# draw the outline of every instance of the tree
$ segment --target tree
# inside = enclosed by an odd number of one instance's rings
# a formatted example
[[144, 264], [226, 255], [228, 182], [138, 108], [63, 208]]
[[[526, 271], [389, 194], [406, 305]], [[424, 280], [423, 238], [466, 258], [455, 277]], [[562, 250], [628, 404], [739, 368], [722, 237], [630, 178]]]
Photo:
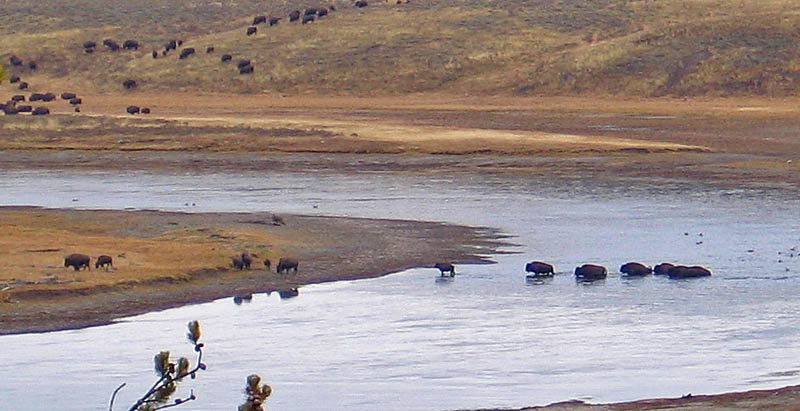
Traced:
[[[202, 359], [204, 344], [199, 342], [201, 335], [199, 321], [190, 321], [188, 325], [189, 332], [187, 336], [198, 355], [195, 367], [190, 369], [190, 361], [183, 356], [176, 362], [170, 362], [170, 351], [163, 351], [155, 355], [154, 360], [155, 371], [159, 378], [148, 391], [137, 400], [128, 410], [133, 411], [153, 411], [177, 406], [196, 399], [193, 390], [188, 397], [175, 399], [172, 403], [168, 403], [170, 398], [175, 392], [179, 383], [188, 376], [194, 379], [198, 371], [207, 369]], [[113, 392], [109, 407], [109, 411], [113, 410], [115, 395], [127, 384], [123, 383]]]

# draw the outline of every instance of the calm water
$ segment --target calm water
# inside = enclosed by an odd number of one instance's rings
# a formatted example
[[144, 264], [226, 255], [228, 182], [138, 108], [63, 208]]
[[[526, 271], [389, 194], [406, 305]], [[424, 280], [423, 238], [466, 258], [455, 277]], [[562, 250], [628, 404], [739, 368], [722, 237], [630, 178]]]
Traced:
[[[186, 321], [199, 318], [203, 326], [209, 370], [184, 386], [194, 388], [199, 400], [180, 408], [203, 410], [231, 409], [241, 401], [245, 376], [256, 371], [274, 387], [268, 406], [274, 410], [445, 409], [534, 405], [575, 398], [601, 402], [772, 387], [800, 383], [800, 301], [800, 257], [790, 257], [800, 249], [800, 198], [793, 193], [752, 189], [728, 190], [658, 181], [587, 182], [575, 179], [545, 181], [456, 175], [402, 176], [388, 174], [308, 175], [291, 173], [182, 175], [46, 172], [6, 172], [0, 176], [4, 204], [92, 208], [152, 208], [187, 211], [264, 211], [418, 219], [497, 227], [514, 236], [520, 254], [495, 256], [498, 265], [460, 266], [457, 278], [442, 281], [435, 270], [417, 269], [377, 279], [303, 287], [298, 298], [280, 299], [278, 295], [255, 295], [252, 302], [236, 305], [229, 299], [129, 318], [110, 326], [45, 334], [0, 337], [0, 396], [3, 409], [105, 409], [111, 391], [122, 382], [128, 382], [119, 399], [125, 405], [154, 381], [152, 355], [167, 348], [177, 355], [192, 355], [184, 337]], [[710, 278], [679, 282], [662, 278], [624, 279], [616, 275], [592, 284], [577, 284], [567, 272], [583, 262], [603, 263], [614, 272], [629, 259], [652, 264], [665, 261], [707, 265], [716, 274]], [[562, 274], [541, 284], [525, 280], [522, 266], [533, 258], [551, 261]], [[55, 374], [65, 376], [41, 392], [37, 380]]]

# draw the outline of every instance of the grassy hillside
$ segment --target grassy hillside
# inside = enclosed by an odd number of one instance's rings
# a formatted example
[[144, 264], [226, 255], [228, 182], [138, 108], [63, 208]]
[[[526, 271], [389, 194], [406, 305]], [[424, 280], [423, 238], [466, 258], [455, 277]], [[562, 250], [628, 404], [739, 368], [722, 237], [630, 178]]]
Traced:
[[[144, 91], [192, 90], [241, 93], [400, 94], [419, 92], [542, 95], [621, 95], [644, 96], [677, 95], [747, 95], [790, 96], [800, 92], [800, 2], [787, 0], [413, 0], [406, 4], [372, 1], [369, 7], [356, 10], [349, 1], [315, 2], [288, 0], [211, 0], [177, 1], [69, 0], [58, 1], [0, 2], [0, 32], [4, 37], [0, 57], [5, 65], [12, 54], [40, 63], [34, 75], [21, 68], [9, 71], [39, 80], [106, 92], [122, 91], [121, 81], [132, 77]], [[256, 35], [248, 38], [244, 31], [257, 13], [285, 17], [290, 10], [334, 4], [339, 10], [307, 26], [285, 20], [273, 28], [261, 24]], [[83, 53], [81, 45], [86, 39], [100, 42], [103, 38], [134, 39], [145, 45], [139, 51]], [[149, 53], [174, 37], [185, 40], [183, 47], [196, 47], [198, 54], [181, 61], [175, 53], [154, 60]], [[240, 76], [234, 65], [240, 59], [251, 59], [256, 72]], [[222, 64], [218, 58], [225, 53], [234, 55], [233, 64]], [[214, 45], [216, 53], [206, 55], [205, 47]]]

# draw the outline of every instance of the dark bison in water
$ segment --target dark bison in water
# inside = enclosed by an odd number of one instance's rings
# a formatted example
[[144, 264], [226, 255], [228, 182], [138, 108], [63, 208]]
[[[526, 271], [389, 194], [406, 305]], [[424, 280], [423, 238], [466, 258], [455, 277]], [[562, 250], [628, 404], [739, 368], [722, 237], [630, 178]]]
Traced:
[[248, 27], [246, 31], [246, 35], [249, 36], [253, 35], [257, 33], [257, 28], [255, 27]]
[[90, 270], [90, 257], [86, 255], [82, 254], [72, 254], [64, 258], [64, 267], [73, 267], [76, 272], [84, 267]]
[[630, 262], [625, 264], [620, 267], [620, 272], [629, 276], [643, 276], [648, 275], [652, 273], [652, 269], [640, 263], [636, 262]]
[[525, 267], [525, 272], [533, 273], [538, 276], [539, 275], [554, 275], [554, 267], [550, 264], [539, 261], [532, 261], [534, 262], [527, 263]]
[[295, 10], [295, 11], [290, 12], [289, 16], [289, 20], [290, 22], [294, 22], [300, 19], [301, 13], [299, 10]]
[[126, 80], [122, 83], [125, 88], [127, 89], [131, 89], [136, 87], [137, 85], [136, 81], [131, 79], [127, 79], [129, 80]]
[[668, 275], [669, 269], [673, 267], [675, 267], [675, 265], [670, 263], [663, 263], [656, 265], [654, 268], [654, 274], [659, 275]]
[[439, 269], [442, 276], [446, 272], [450, 274], [450, 276], [455, 276], [455, 273], [456, 274], [454, 265], [450, 263], [436, 263], [433, 268]]
[[112, 267], [113, 267], [113, 262], [111, 257], [107, 255], [101, 255], [96, 259], [95, 266], [96, 269], [102, 267], [107, 270]]
[[132, 115], [138, 114], [140, 112], [140, 108], [137, 106], [129, 106], [126, 108], [126, 112]]
[[267, 17], [263, 15], [262, 16], [258, 16], [254, 17], [252, 24], [252, 26], [254, 26], [262, 23], [266, 23], [267, 21]]
[[46, 115], [50, 114], [50, 110], [46, 107], [37, 107], [30, 113], [33, 115]]
[[292, 258], [280, 258], [277, 267], [277, 273], [285, 272], [289, 273], [289, 270], [293, 270], [296, 273], [298, 269], [299, 263], [298, 259]]
[[584, 264], [583, 266], [577, 267], [574, 272], [577, 279], [590, 280], [605, 279], [607, 276], [607, 269], [602, 266], [591, 264]]
[[668, 277], [672, 279], [692, 278], [701, 277], [711, 276], [710, 270], [700, 266], [693, 266], [689, 267], [685, 266], [675, 266], [670, 268], [668, 272]]
[[184, 59], [194, 54], [196, 50], [193, 48], [184, 48], [186, 49], [182, 49], [180, 55], [179, 54], [179, 59]]

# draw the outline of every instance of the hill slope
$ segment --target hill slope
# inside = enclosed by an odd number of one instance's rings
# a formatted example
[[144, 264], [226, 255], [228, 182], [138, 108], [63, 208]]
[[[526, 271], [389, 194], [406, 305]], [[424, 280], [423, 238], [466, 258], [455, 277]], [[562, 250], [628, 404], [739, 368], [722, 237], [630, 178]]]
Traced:
[[[293, 0], [189, 1], [144, 0], [140, 2], [88, 0], [67, 0], [56, 2], [41, 1], [0, 3], [0, 32], [4, 37], [0, 57], [5, 65], [12, 54], [39, 63], [35, 74], [24, 68], [13, 68], [9, 71], [47, 83], [53, 81], [95, 91], [114, 92], [122, 90], [121, 82], [131, 77], [144, 90], [220, 91], [241, 93], [400, 94], [419, 92], [543, 95], [736, 95], [789, 96], [800, 92], [800, 4], [791, 0], [439, 0], [413, 0], [409, 3], [373, 2], [366, 8], [355, 8], [347, 1], [325, 2], [325, 6], [335, 5], [338, 10], [310, 24], [288, 23], [287, 12], [313, 5]], [[101, 46], [94, 54], [84, 54], [81, 45], [87, 39], [99, 42], [104, 38], [135, 39], [144, 45], [137, 51], [110, 52]], [[154, 60], [149, 53], [176, 37], [185, 40], [183, 47], [196, 47], [198, 54], [179, 61], [177, 51]], [[247, 37], [245, 30], [256, 14], [285, 17], [277, 26], [258, 25], [258, 34]], [[251, 59], [255, 73], [241, 76], [234, 65], [241, 59]], [[233, 54], [233, 63], [220, 63], [221, 54]], [[211, 55], [204, 52], [209, 45], [216, 49]]]

